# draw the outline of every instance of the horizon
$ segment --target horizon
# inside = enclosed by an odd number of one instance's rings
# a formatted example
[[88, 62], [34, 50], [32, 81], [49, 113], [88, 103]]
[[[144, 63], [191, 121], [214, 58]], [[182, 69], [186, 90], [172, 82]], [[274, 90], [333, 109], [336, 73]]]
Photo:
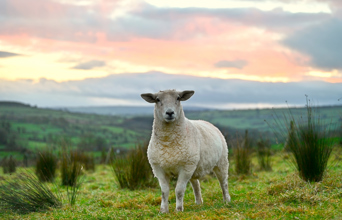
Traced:
[[[102, 105], [90, 106], [92, 105], [86, 106], [60, 106], [48, 107], [33, 105], [29, 103], [20, 102], [13, 100], [0, 100], [0, 105], [4, 103], [16, 104], [23, 105], [33, 108], [47, 109], [56, 110], [73, 110], [73, 112], [78, 112], [74, 109], [79, 109], [102, 108], [139, 108], [154, 109], [154, 105]], [[254, 110], [287, 109], [297, 109], [306, 108], [306, 105], [287, 105], [287, 104], [283, 106], [277, 106], [260, 108], [256, 107], [246, 108], [216, 108], [188, 105], [183, 105], [183, 109], [186, 111], [222, 111], [235, 111]], [[317, 108], [327, 108], [342, 107], [342, 103], [338, 104], [332, 105], [317, 105], [313, 104], [312, 107]], [[86, 112], [79, 112], [82, 113], [88, 113]]]
[[44, 107], [69, 106], [67, 107], [80, 106], [127, 105], [149, 105], [140, 96], [141, 93], [153, 93], [162, 90], [174, 88], [179, 91], [184, 90], [194, 90], [195, 94], [192, 98], [185, 102], [185, 105], [194, 106], [227, 109], [266, 108], [286, 106], [286, 101], [291, 105], [305, 105], [306, 95], [313, 101], [319, 105], [338, 105], [342, 87], [342, 83], [331, 83], [318, 81], [308, 82], [304, 81], [302, 82], [280, 83], [250, 81], [235, 79], [222, 79], [214, 78], [167, 74], [159, 72], [150, 72], [146, 73], [126, 74], [111, 75], [106, 77], [64, 82], [59, 83], [53, 80], [49, 80], [45, 79], [38, 82], [34, 82], [26, 80], [0, 82], [0, 99], [13, 100]]

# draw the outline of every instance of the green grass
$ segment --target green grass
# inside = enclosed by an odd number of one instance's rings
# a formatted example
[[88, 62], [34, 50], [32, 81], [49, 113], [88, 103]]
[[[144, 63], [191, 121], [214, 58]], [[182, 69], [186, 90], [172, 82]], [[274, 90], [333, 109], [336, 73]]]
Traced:
[[121, 133], [125, 130], [123, 128], [117, 127], [105, 126], [103, 126], [101, 127], [109, 130], [113, 132], [114, 133]]
[[[209, 176], [201, 181], [202, 195], [204, 201], [203, 205], [196, 205], [190, 184], [188, 184], [184, 200], [184, 212], [179, 213], [175, 212], [175, 201], [174, 184], [171, 184], [170, 203], [170, 214], [159, 214], [160, 199], [161, 193], [159, 188], [133, 191], [120, 189], [113, 176], [109, 166], [98, 166], [96, 172], [86, 172], [84, 181], [79, 192], [79, 196], [75, 205], [71, 206], [65, 201], [63, 208], [24, 215], [8, 212], [4, 213], [0, 212], [0, 219], [342, 219], [342, 184], [341, 179], [342, 165], [341, 161], [329, 169], [322, 182], [314, 183], [307, 183], [301, 180], [292, 168], [284, 155], [278, 153], [273, 159], [273, 172], [256, 172], [257, 157], [252, 159], [255, 166], [250, 176], [229, 174], [229, 186], [232, 202], [228, 204], [223, 203], [219, 184], [216, 178]], [[66, 196], [66, 189], [61, 187], [60, 191], [62, 195]], [[11, 178], [11, 176], [1, 174], [1, 178]], [[234, 160], [230, 164], [233, 166]]]
[[0, 157], [0, 162], [4, 157], [12, 155], [14, 158], [15, 159], [21, 161], [23, 158], [23, 154], [19, 152], [15, 151], [4, 151], [6, 152], [1, 152]]
[[41, 149], [47, 146], [47, 143], [35, 141], [28, 141], [28, 145], [27, 148], [31, 150], [36, 150]]
[[[146, 130], [133, 126], [130, 128], [126, 128], [124, 121], [129, 119], [122, 117], [104, 115], [88, 114], [74, 113], [57, 110], [26, 107], [16, 107], [2, 106], [0, 109], [0, 122], [9, 122], [11, 125], [11, 135], [15, 135], [16, 140], [20, 141], [19, 145], [30, 150], [35, 151], [50, 144], [49, 140], [62, 136], [72, 137], [72, 145], [76, 146], [85, 134], [92, 134], [96, 137], [103, 137], [107, 144], [107, 148], [112, 146], [131, 148], [137, 142], [149, 138], [151, 130]], [[1, 150], [0, 155], [1, 157], [3, 153]], [[0, 149], [5, 148], [2, 145]]]
[[[23, 147], [34, 151], [48, 144], [49, 137], [66, 136], [71, 137], [72, 141], [75, 146], [79, 143], [84, 134], [91, 133], [97, 137], [101, 136], [105, 139], [109, 147], [118, 147], [133, 148], [137, 142], [146, 140], [150, 138], [152, 127], [152, 111], [150, 115], [137, 117], [133, 116], [126, 117], [94, 114], [89, 114], [75, 113], [59, 110], [25, 107], [1, 106], [0, 111], [0, 122], [4, 121], [12, 124], [12, 131], [20, 142], [23, 142]], [[269, 121], [274, 113], [280, 114], [285, 109], [261, 109], [259, 110], [231, 110], [233, 111], [219, 110], [190, 112], [186, 112], [186, 116], [190, 119], [197, 119], [206, 120], [220, 126], [224, 132], [233, 136], [239, 131], [250, 130], [250, 136], [254, 135], [257, 139], [258, 135], [253, 131], [270, 131], [270, 128], [264, 120]], [[326, 107], [319, 109], [323, 121], [338, 122], [342, 113], [342, 106]], [[304, 109], [293, 109], [294, 116], [299, 116]], [[0, 145], [0, 150], [4, 147]], [[2, 151], [0, 151], [0, 156], [2, 156]]]
[[[212, 123], [227, 127], [238, 129], [257, 129], [263, 131], [268, 131], [272, 130], [264, 120], [268, 121], [272, 120], [272, 116], [275, 112], [280, 115], [281, 115], [288, 110], [285, 108], [281, 109], [262, 109], [240, 110], [218, 110], [198, 112], [189, 112], [185, 115], [190, 119], [200, 119], [209, 121]], [[334, 107], [323, 107], [319, 108], [320, 113], [322, 116], [322, 123], [338, 123], [342, 113], [342, 106], [336, 106]], [[299, 116], [305, 112], [305, 108], [290, 108], [295, 117]]]

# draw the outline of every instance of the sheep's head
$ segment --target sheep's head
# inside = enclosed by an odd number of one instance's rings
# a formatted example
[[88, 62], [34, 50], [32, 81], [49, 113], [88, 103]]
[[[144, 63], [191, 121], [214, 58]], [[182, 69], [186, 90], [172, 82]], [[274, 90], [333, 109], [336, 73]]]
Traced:
[[141, 94], [141, 97], [146, 101], [150, 103], [155, 103], [155, 110], [156, 116], [160, 120], [169, 123], [177, 120], [181, 114], [182, 110], [181, 103], [179, 102], [188, 100], [194, 93], [194, 91], [190, 90], [186, 90], [181, 92], [173, 90], [167, 90], [165, 91], [161, 91], [157, 93], [151, 94], [153, 93], [147, 93]]

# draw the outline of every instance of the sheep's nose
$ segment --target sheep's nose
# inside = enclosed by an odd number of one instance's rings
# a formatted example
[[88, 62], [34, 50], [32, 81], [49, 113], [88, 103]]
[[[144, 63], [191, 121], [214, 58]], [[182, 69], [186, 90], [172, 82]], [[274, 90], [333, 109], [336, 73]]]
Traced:
[[172, 116], [174, 113], [174, 111], [170, 110], [169, 109], [166, 113], [169, 117], [173, 117]]

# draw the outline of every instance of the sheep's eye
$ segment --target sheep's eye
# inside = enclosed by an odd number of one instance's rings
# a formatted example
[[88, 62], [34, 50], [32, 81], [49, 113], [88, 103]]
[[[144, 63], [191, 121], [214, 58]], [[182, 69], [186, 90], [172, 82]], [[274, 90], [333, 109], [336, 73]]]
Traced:
[[156, 102], [160, 102], [160, 99], [158, 98], [156, 98]]
[[181, 100], [180, 99], [179, 95], [177, 98], [177, 101]]

